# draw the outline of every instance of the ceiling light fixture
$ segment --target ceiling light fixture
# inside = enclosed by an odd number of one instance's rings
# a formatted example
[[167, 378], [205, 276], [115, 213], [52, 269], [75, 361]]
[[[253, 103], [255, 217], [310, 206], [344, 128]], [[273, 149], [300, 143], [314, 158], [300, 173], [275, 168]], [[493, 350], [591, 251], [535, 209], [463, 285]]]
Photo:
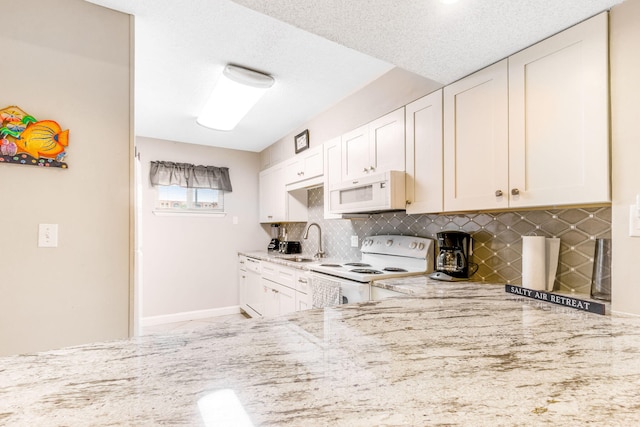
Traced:
[[196, 120], [198, 124], [212, 129], [228, 131], [232, 130], [275, 82], [274, 78], [259, 72], [231, 64], [226, 66], [216, 85], [210, 95], [200, 115]]

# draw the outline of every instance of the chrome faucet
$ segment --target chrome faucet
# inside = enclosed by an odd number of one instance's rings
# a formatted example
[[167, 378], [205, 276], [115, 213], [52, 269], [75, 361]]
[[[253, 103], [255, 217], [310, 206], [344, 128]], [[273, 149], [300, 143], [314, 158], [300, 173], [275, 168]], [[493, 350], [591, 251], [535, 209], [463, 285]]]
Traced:
[[319, 240], [318, 251], [315, 255], [314, 257], [319, 258], [324, 258], [325, 254], [322, 247], [322, 234], [321, 227], [316, 223], [312, 223], [307, 226], [303, 236], [304, 239], [308, 239], [309, 230], [312, 226], [316, 226], [318, 229]]

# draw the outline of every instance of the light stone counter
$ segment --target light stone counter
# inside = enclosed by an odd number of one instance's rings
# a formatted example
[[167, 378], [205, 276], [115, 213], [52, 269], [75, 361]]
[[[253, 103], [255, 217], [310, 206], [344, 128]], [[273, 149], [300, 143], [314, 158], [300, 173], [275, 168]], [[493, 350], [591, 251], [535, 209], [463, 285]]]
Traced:
[[[248, 251], [242, 252], [242, 251], [237, 254], [242, 255], [252, 258], [270, 262], [273, 263], [303, 270], [310, 270], [313, 265], [317, 265], [323, 263], [342, 262], [345, 260], [339, 260], [331, 258], [324, 258], [320, 259], [308, 257], [307, 255], [301, 254], [281, 254], [276, 252], [258, 251]], [[313, 259], [313, 261], [307, 262], [295, 262], [286, 259], [292, 257], [300, 257], [306, 259]], [[358, 259], [353, 261], [359, 261]]]
[[[421, 426], [444, 425], [477, 426], [570, 426], [585, 425], [628, 426], [640, 424], [640, 318], [584, 313], [507, 294], [502, 286], [439, 282], [426, 284], [425, 297], [401, 298], [297, 313], [283, 318], [228, 322], [200, 331], [147, 336], [136, 339], [88, 345], [37, 354], [0, 358], [0, 425], [16, 426], [159, 425], [204, 425], [201, 407], [244, 411], [255, 426]], [[220, 399], [219, 390], [225, 390], [238, 401]]]

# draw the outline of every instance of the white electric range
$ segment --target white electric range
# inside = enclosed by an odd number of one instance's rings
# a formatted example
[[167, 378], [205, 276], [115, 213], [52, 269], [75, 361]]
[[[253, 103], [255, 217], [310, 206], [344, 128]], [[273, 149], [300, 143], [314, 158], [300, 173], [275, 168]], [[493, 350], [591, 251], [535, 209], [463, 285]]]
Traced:
[[434, 252], [435, 240], [427, 238], [411, 236], [391, 235], [378, 235], [366, 237], [362, 242], [360, 250], [362, 254], [361, 259], [357, 261], [333, 262], [321, 263], [310, 267], [316, 278], [330, 284], [339, 284], [342, 292], [342, 303], [369, 301], [370, 297], [370, 283], [375, 280], [423, 274], [432, 272], [434, 268]]

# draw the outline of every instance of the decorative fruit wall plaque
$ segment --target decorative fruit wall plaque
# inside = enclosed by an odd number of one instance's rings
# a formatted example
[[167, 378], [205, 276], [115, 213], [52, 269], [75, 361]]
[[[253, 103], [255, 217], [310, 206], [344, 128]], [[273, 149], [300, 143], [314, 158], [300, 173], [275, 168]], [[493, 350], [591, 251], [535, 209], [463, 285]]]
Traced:
[[69, 130], [63, 130], [58, 123], [52, 120], [38, 120], [25, 112], [17, 106], [10, 106], [0, 110], [0, 163], [13, 163], [46, 167], [68, 168], [67, 164], [63, 160], [67, 154], [65, 150], [68, 145]]

